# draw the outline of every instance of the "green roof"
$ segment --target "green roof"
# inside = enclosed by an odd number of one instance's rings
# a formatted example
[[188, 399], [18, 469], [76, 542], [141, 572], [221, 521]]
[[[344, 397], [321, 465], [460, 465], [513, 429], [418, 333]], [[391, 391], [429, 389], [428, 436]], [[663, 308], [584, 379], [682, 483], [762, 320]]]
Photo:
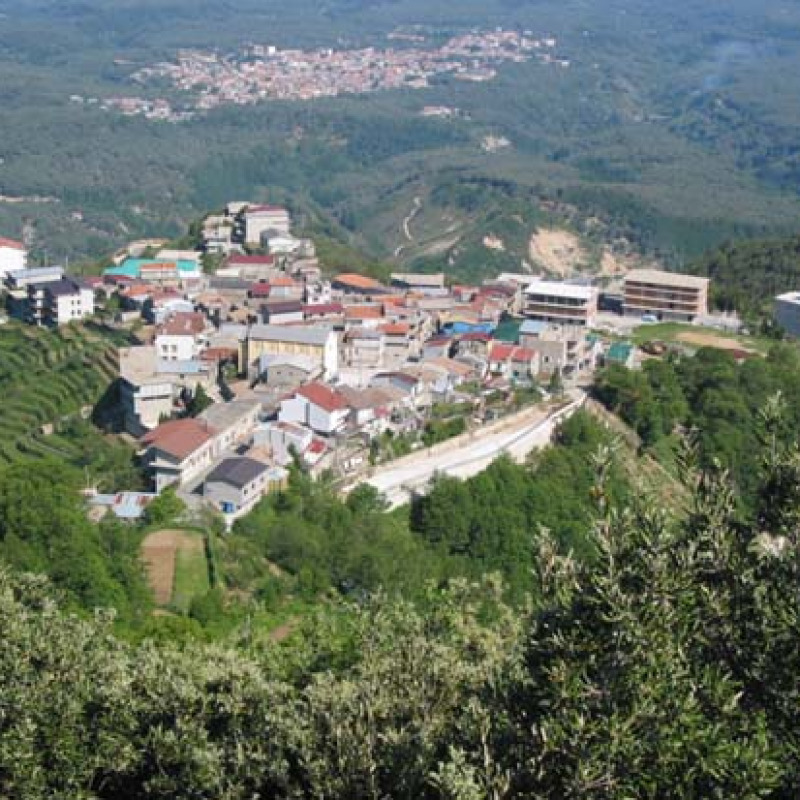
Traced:
[[607, 360], [619, 362], [623, 363], [627, 362], [630, 357], [633, 350], [633, 344], [626, 342], [614, 342], [610, 347], [606, 355]]

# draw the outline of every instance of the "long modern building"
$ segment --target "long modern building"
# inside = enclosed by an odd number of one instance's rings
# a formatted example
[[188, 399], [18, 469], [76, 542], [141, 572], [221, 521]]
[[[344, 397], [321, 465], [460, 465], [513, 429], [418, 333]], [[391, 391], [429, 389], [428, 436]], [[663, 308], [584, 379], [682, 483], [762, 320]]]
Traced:
[[709, 279], [705, 278], [653, 269], [640, 269], [629, 272], [624, 278], [624, 290], [623, 311], [626, 316], [636, 316], [651, 315], [659, 320], [692, 322], [698, 317], [707, 315], [707, 306]]
[[545, 322], [584, 326], [592, 325], [597, 312], [598, 290], [592, 286], [553, 281], [535, 280], [528, 284], [524, 291], [523, 314], [528, 318]]

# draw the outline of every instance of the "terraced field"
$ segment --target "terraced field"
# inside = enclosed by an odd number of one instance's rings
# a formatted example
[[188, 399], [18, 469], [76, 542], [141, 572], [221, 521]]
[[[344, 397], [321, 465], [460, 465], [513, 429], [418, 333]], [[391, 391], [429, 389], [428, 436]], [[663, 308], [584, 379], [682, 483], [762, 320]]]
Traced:
[[[79, 415], [82, 409], [94, 406], [117, 375], [117, 349], [99, 330], [83, 326], [70, 326], [54, 331], [33, 328], [10, 323], [0, 328], [0, 467], [25, 455], [59, 456], [69, 460], [74, 444], [57, 435], [58, 428], [71, 418]], [[52, 425], [57, 432], [52, 436], [42, 435], [42, 427]]]

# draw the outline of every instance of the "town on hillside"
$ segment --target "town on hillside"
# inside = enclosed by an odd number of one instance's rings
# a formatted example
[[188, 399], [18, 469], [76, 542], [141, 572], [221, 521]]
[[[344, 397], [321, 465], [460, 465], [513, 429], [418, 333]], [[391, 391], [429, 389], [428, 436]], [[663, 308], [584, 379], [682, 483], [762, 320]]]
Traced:
[[[628, 336], [635, 328], [661, 320], [709, 324], [708, 279], [650, 269], [633, 269], [614, 285], [601, 288], [588, 277], [557, 281], [527, 274], [504, 274], [475, 285], [452, 284], [444, 274], [393, 273], [386, 282], [354, 272], [327, 274], [318, 260], [313, 240], [296, 236], [289, 211], [278, 206], [235, 201], [203, 220], [201, 248], [175, 251], [161, 241], [131, 242], [100, 276], [75, 277], [59, 266], [28, 267], [23, 244], [0, 238], [0, 269], [8, 315], [33, 326], [62, 326], [95, 316], [108, 326], [134, 331], [137, 345], [119, 348], [119, 373], [114, 389], [113, 427], [135, 440], [152, 491], [132, 497], [124, 491], [91, 500], [123, 516], [138, 516], [150, 499], [172, 486], [191, 507], [213, 506], [229, 526], [267, 494], [284, 486], [293, 463], [316, 475], [329, 471], [344, 483], [365, 480], [384, 463], [427, 449], [435, 463], [436, 445], [455, 437], [479, 437], [496, 422], [542, 402], [556, 409], [577, 395], [599, 365], [617, 363], [634, 366], [647, 356]], [[782, 307], [800, 308], [799, 299], [785, 297]], [[209, 253], [218, 267], [206, 272]]]

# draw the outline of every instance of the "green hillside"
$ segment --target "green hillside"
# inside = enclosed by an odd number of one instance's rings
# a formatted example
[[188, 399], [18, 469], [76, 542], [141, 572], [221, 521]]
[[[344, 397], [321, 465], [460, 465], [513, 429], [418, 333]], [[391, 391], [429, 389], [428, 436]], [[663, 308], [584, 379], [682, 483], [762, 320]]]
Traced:
[[[3, 411], [0, 417], [0, 466], [14, 462], [24, 456], [55, 456], [71, 461], [78, 455], [80, 448], [74, 437], [60, 435], [61, 429], [66, 429], [77, 419], [91, 411], [117, 376], [118, 364], [116, 346], [98, 329], [87, 326], [70, 326], [54, 331], [20, 326], [11, 322], [0, 330], [0, 394], [3, 398]], [[54, 425], [54, 435], [43, 435], [43, 426]]]

